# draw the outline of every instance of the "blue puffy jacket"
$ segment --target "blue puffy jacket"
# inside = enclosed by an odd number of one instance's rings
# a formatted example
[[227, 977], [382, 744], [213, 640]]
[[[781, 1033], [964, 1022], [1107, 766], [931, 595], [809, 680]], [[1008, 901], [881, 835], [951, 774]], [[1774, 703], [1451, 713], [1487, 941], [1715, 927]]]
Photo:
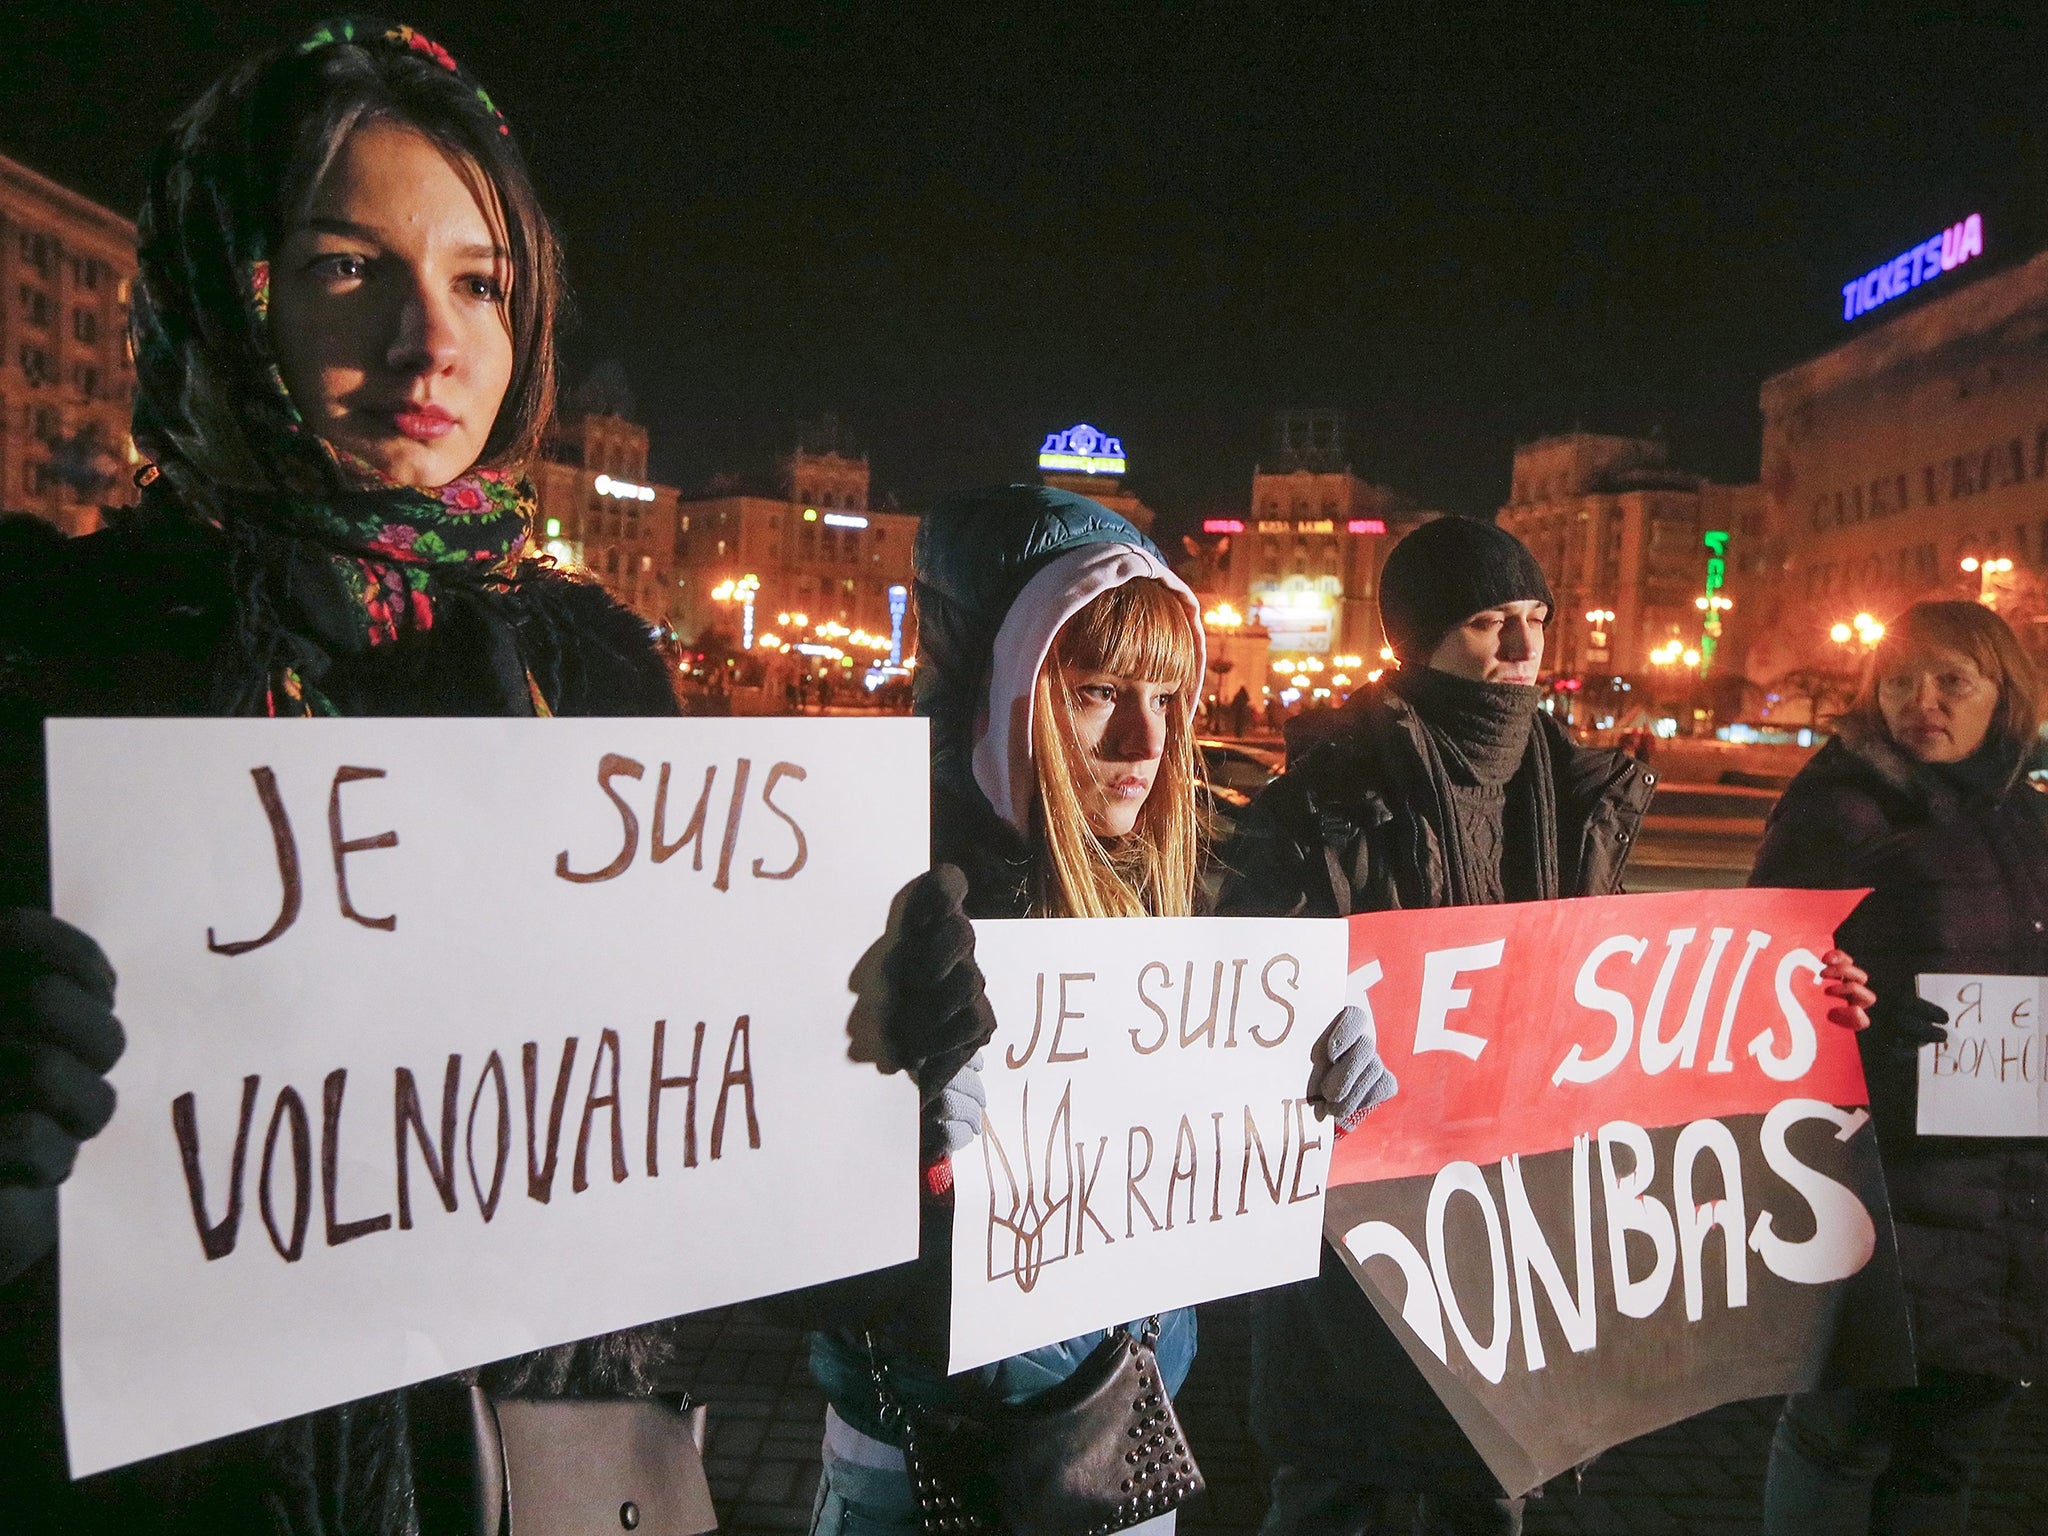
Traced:
[[[994, 637], [1017, 594], [1043, 563], [1067, 551], [1093, 543], [1128, 543], [1158, 553], [1142, 533], [1110, 510], [1079, 495], [1034, 485], [1014, 485], [947, 498], [922, 518], [915, 548], [920, 644], [915, 707], [933, 723], [933, 861], [954, 863], [968, 876], [968, 915], [979, 918], [1026, 916], [1031, 892], [1031, 854], [1023, 838], [991, 809], [970, 773], [973, 729], [985, 696]], [[919, 1258], [868, 1291], [878, 1304], [869, 1329], [846, 1327], [812, 1334], [811, 1370], [840, 1417], [860, 1432], [892, 1444], [900, 1440], [880, 1420], [865, 1332], [872, 1331], [894, 1393], [913, 1409], [961, 1408], [991, 1401], [1019, 1404], [1067, 1379], [1110, 1330], [1098, 1330], [948, 1378], [944, 1373], [950, 1279], [950, 1207], [927, 1209]], [[1197, 1324], [1192, 1308], [1161, 1314], [1159, 1366], [1170, 1393], [1177, 1393], [1193, 1363]]]

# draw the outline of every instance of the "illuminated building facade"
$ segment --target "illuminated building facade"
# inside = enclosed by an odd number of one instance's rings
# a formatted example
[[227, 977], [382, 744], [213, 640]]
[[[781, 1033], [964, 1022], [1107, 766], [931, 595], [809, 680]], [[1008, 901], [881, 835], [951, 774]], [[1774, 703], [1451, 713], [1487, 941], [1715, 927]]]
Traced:
[[1923, 299], [1916, 307], [1870, 319], [1852, 341], [1763, 383], [1763, 544], [1753, 565], [1763, 592], [1744, 661], [1748, 677], [1770, 696], [1804, 668], [1854, 669], [1856, 643], [1830, 641], [1830, 630], [1865, 612], [1885, 621], [1916, 598], [1985, 599], [2014, 622], [2023, 640], [2038, 651], [2048, 636], [2048, 366], [2048, 252]]
[[1121, 441], [1083, 422], [1064, 430], [1048, 433], [1037, 459], [1042, 484], [1089, 497], [1118, 513], [1142, 532], [1151, 533], [1156, 512], [1122, 485], [1129, 464]]
[[909, 607], [915, 515], [870, 507], [868, 461], [836, 446], [799, 448], [779, 465], [777, 494], [732, 494], [689, 499], [678, 504], [673, 541], [676, 630], [687, 639], [715, 629], [741, 641], [750, 627], [757, 641], [772, 635], [780, 643], [818, 647], [813, 660], [860, 664], [887, 660], [892, 648], [914, 654]]
[[137, 461], [128, 429], [135, 379], [127, 343], [128, 308], [137, 266], [133, 223], [13, 161], [0, 156], [0, 510], [34, 512], [72, 535], [90, 532], [100, 524], [99, 507], [133, 503], [132, 471]]
[[[1699, 652], [1711, 673], [1724, 621], [1733, 622], [1739, 594], [1728, 579], [1730, 557], [1757, 542], [1761, 500], [1759, 487], [1720, 485], [1672, 468], [1664, 441], [1589, 433], [1552, 436], [1516, 449], [1509, 502], [1497, 512], [1496, 523], [1528, 545], [1551, 584], [1558, 610], [1547, 640], [1545, 671], [1563, 677], [1640, 675], [1650, 664], [1651, 653], [1678, 641], [1678, 653]], [[1718, 556], [1707, 545], [1710, 532], [1728, 535]]]
[[645, 428], [607, 409], [579, 411], [558, 419], [550, 433], [545, 459], [532, 468], [538, 501], [537, 532], [544, 546], [559, 559], [582, 566], [601, 580], [613, 596], [655, 625], [675, 623], [677, 489], [652, 484], [648, 477], [648, 435]]
[[1275, 419], [1274, 465], [1256, 467], [1246, 516], [1205, 519], [1195, 558], [1204, 603], [1227, 603], [1251, 628], [1262, 629], [1274, 655], [1324, 655], [1349, 652], [1373, 658], [1384, 644], [1376, 609], [1379, 574], [1392, 543], [1436, 514], [1419, 511], [1410, 501], [1355, 474], [1343, 457], [1342, 420], [1335, 412], [1283, 412]]

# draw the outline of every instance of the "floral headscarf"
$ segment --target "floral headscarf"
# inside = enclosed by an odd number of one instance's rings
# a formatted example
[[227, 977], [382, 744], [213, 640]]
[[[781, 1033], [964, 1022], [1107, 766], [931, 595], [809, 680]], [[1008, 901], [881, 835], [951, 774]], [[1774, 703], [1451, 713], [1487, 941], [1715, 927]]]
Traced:
[[[158, 157], [138, 229], [143, 271], [134, 324], [138, 380], [134, 432], [150, 461], [140, 477], [147, 496], [168, 490], [181, 505], [222, 529], [245, 558], [275, 569], [280, 541], [317, 554], [337, 582], [352, 634], [313, 636], [328, 650], [382, 646], [434, 626], [436, 600], [454, 583], [466, 589], [505, 579], [530, 548], [535, 499], [530, 481], [515, 471], [481, 466], [434, 490], [398, 484], [311, 431], [286, 388], [269, 338], [271, 210], [277, 202], [278, 151], [253, 124], [265, 102], [283, 96], [280, 80], [318, 66], [323, 51], [338, 47], [398, 51], [425, 60], [459, 84], [458, 106], [503, 135], [510, 132], [488, 95], [465, 76], [445, 49], [408, 26], [350, 18], [323, 23], [293, 49], [262, 59], [220, 83], [188, 113]], [[334, 713], [334, 707], [294, 658], [305, 650], [290, 637], [266, 636], [260, 616], [253, 637], [264, 686], [240, 703], [272, 713]], [[263, 593], [244, 590], [241, 599], [277, 619]]]

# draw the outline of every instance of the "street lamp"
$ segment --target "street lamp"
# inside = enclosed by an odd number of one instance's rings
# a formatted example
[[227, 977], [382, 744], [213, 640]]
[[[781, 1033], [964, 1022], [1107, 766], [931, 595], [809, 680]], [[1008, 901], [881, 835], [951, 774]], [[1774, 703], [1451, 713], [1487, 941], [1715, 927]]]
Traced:
[[1865, 651], [1872, 649], [1881, 641], [1886, 631], [1885, 626], [1867, 612], [1858, 612], [1851, 621], [1834, 623], [1829, 630], [1830, 641], [1847, 648], [1853, 645]]
[[1233, 632], [1241, 628], [1245, 622], [1244, 616], [1227, 601], [1220, 601], [1216, 606], [1203, 614], [1204, 625], [1209, 628], [1226, 632]]
[[754, 645], [754, 599], [760, 587], [759, 578], [751, 573], [736, 579], [728, 579], [715, 586], [710, 595], [713, 600], [723, 604], [737, 601], [742, 604], [742, 649], [752, 649]]
[[1996, 595], [1993, 577], [2009, 574], [2014, 568], [2014, 562], [2008, 557], [1993, 557], [1980, 560], [1976, 557], [1965, 557], [1960, 562], [1960, 568], [1965, 574], [1976, 574], [1979, 578], [1978, 602], [1988, 607], [1996, 607]]

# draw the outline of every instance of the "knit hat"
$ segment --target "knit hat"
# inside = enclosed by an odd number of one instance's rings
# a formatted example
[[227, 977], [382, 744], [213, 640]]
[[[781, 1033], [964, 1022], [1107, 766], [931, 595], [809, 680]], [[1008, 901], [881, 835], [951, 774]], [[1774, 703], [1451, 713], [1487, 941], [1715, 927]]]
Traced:
[[1422, 665], [1444, 635], [1472, 615], [1509, 602], [1524, 600], [1540, 601], [1554, 613], [1555, 602], [1543, 572], [1528, 548], [1517, 538], [1489, 521], [1451, 515], [1432, 520], [1402, 539], [1387, 558], [1380, 579], [1379, 602], [1382, 624], [1391, 649], [1407, 665]]

